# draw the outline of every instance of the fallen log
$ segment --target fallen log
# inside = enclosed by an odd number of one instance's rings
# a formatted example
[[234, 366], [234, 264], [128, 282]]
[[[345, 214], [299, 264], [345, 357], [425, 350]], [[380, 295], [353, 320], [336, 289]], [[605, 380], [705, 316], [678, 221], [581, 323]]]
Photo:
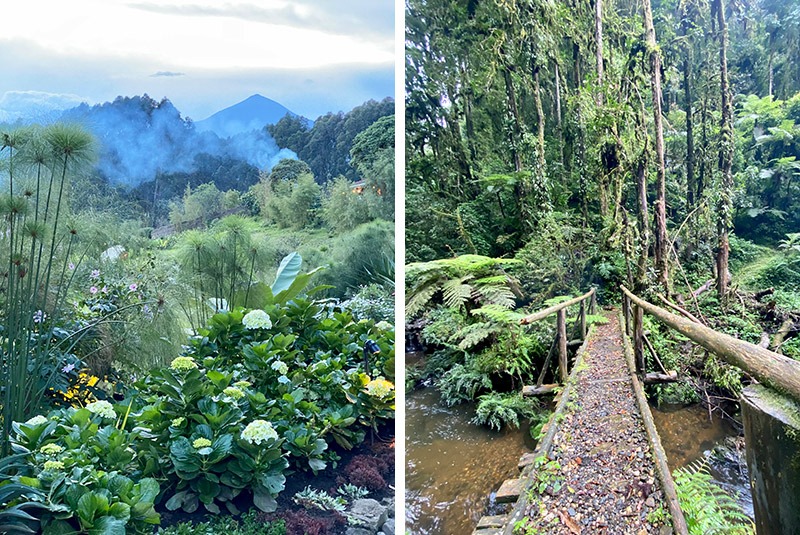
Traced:
[[753, 296], [755, 300], [759, 300], [763, 297], [767, 295], [770, 295], [774, 293], [774, 287], [770, 287], [770, 288], [756, 292]]
[[794, 326], [794, 322], [791, 318], [784, 320], [781, 326], [775, 334], [772, 340], [771, 345], [772, 350], [777, 353], [781, 354], [781, 346], [784, 342], [786, 338], [789, 334], [795, 330]]
[[522, 393], [523, 397], [537, 396], [542, 395], [549, 394], [553, 392], [562, 385], [556, 384], [543, 384], [545, 385], [529, 386], [523, 386]]
[[669, 312], [638, 297], [621, 285], [623, 292], [637, 305], [663, 323], [676, 330], [729, 363], [740, 368], [761, 382], [800, 401], [800, 361], [796, 361], [753, 344], [716, 331]]
[[678, 381], [678, 376], [677, 371], [672, 370], [665, 374], [655, 372], [647, 373], [644, 378], [644, 384], [650, 384], [669, 383]]
[[695, 298], [699, 296], [703, 293], [711, 288], [715, 283], [715, 279], [711, 278], [702, 285], [694, 291], [692, 292], [692, 296]]
[[696, 323], [705, 324], [697, 318], [692, 314], [683, 308], [670, 302], [663, 295], [659, 294], [658, 295], [662, 302], [663, 302], [668, 306], [674, 310], [680, 313], [689, 319]]

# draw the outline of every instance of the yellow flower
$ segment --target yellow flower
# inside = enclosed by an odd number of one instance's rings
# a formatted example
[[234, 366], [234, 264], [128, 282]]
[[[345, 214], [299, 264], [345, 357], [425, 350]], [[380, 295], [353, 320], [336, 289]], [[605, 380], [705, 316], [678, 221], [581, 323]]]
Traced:
[[371, 396], [380, 398], [384, 398], [391, 394], [394, 389], [394, 384], [391, 382], [380, 377], [368, 382], [364, 390]]

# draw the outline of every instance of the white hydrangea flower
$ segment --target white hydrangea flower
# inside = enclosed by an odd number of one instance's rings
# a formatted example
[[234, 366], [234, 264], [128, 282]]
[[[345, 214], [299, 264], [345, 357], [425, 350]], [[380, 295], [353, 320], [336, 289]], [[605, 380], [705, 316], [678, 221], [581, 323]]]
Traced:
[[262, 329], [268, 329], [272, 327], [272, 323], [268, 314], [264, 310], [256, 309], [251, 311], [244, 316], [242, 321], [244, 326], [249, 330]]
[[251, 444], [260, 444], [270, 439], [277, 439], [278, 435], [270, 422], [263, 420], [256, 420], [247, 425], [247, 427], [242, 431], [241, 438]]
[[116, 414], [111, 403], [105, 400], [100, 400], [95, 402], [87, 404], [85, 408], [94, 414], [97, 414], [103, 418], [116, 419]]
[[48, 422], [48, 420], [45, 416], [39, 415], [37, 415], [25, 422], [26, 425], [31, 426], [36, 426], [44, 424]]
[[280, 374], [285, 376], [288, 372], [288, 365], [281, 361], [277, 360], [272, 363], [271, 368], [276, 371]]
[[393, 325], [386, 321], [384, 320], [379, 322], [374, 326], [378, 329], [387, 331], [392, 330], [394, 329]]

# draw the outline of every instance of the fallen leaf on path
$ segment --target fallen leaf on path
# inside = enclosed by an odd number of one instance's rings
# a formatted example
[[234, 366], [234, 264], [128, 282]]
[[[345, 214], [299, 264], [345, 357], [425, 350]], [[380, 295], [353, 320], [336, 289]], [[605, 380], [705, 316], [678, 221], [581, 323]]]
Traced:
[[574, 535], [581, 535], [581, 529], [579, 525], [569, 516], [569, 514], [563, 511], [557, 511], [560, 518], [562, 522], [570, 531]]

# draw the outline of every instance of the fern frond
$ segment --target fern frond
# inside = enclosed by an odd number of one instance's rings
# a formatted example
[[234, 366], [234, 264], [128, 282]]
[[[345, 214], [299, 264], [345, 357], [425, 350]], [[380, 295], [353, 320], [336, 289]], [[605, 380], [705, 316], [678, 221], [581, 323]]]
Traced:
[[409, 292], [407, 296], [405, 313], [406, 319], [410, 319], [414, 317], [425, 308], [426, 305], [436, 293], [440, 287], [434, 281], [427, 285], [417, 289], [413, 292]]
[[488, 304], [480, 308], [475, 309], [470, 312], [473, 315], [480, 315], [499, 323], [514, 324], [518, 324], [520, 320], [525, 317], [525, 315], [501, 305], [493, 304]]
[[506, 275], [502, 274], [503, 275], [498, 275], [480, 278], [475, 280], [474, 283], [476, 285], [493, 285], [506, 284], [510, 278]]
[[443, 301], [446, 307], [461, 308], [473, 295], [473, 286], [465, 283], [473, 278], [471, 274], [457, 279], [453, 279], [445, 282], [442, 288], [443, 292]]
[[478, 300], [485, 306], [485, 304], [502, 306], [502, 307], [510, 309], [514, 308], [516, 304], [514, 293], [508, 288], [504, 286], [484, 286], [476, 289], [479, 294]]
[[743, 535], [754, 535], [754, 527], [751, 521], [742, 511], [736, 501], [732, 498], [721, 488], [714, 484], [712, 477], [706, 470], [705, 462], [700, 461], [674, 471], [676, 491], [689, 528], [690, 535], [720, 534]]
[[461, 340], [458, 345], [459, 349], [464, 350], [468, 350], [473, 348], [500, 330], [496, 324], [488, 323], [473, 323], [461, 329], [458, 336]]

